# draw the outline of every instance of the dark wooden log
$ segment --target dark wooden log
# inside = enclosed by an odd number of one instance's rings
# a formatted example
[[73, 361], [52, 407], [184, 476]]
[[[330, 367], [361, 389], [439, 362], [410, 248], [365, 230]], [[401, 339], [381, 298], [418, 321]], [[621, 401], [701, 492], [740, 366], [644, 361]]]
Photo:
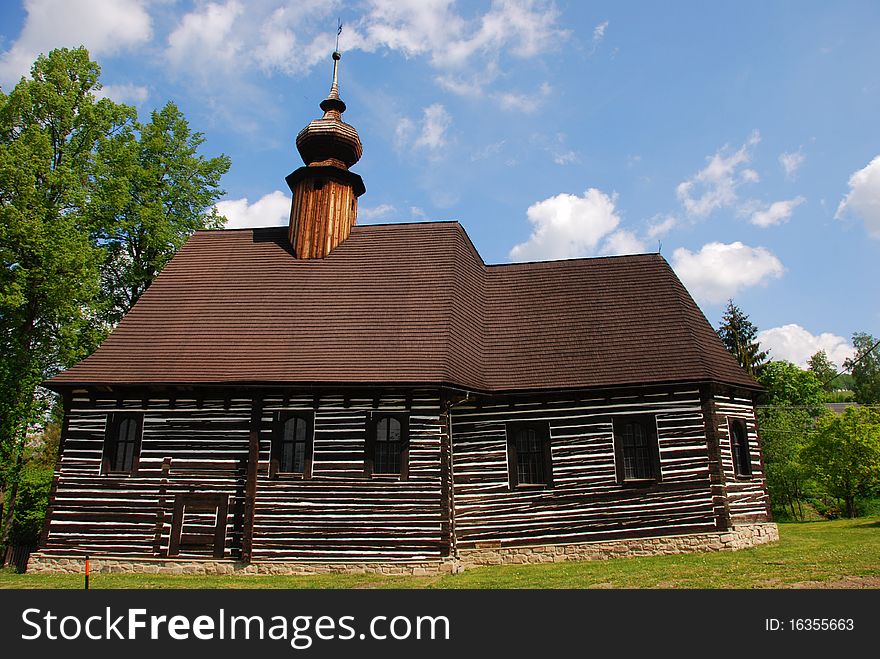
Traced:
[[701, 405], [705, 422], [706, 447], [709, 463], [709, 472], [713, 495], [713, 502], [716, 526], [720, 530], [728, 530], [731, 524], [726, 485], [726, 475], [723, 468], [721, 453], [719, 433], [719, 420], [715, 410], [712, 386], [706, 386], [701, 389]]
[[254, 515], [256, 496], [258, 462], [259, 464], [261, 419], [262, 411], [262, 396], [253, 396], [252, 403], [252, 409], [249, 436], [248, 469], [245, 490], [245, 498], [243, 528], [242, 549], [241, 556], [243, 561], [247, 563], [251, 562], [253, 544], [254, 524]]

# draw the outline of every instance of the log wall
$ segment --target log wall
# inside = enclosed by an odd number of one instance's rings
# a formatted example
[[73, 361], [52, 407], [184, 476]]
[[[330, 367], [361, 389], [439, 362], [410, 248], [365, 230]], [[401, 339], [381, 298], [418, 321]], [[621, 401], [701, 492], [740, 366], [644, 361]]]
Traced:
[[[80, 393], [68, 397], [68, 409], [41, 555], [62, 556], [80, 554], [167, 557], [177, 494], [221, 494], [229, 498], [223, 557], [257, 561], [391, 562], [435, 560], [470, 550], [591, 542], [660, 535], [706, 533], [769, 520], [769, 510], [752, 401], [686, 386], [630, 395], [559, 396], [536, 400], [498, 398], [459, 402], [449, 409], [441, 391], [425, 389], [373, 398], [337, 395], [263, 395], [247, 398], [241, 392], [202, 398], [150, 394], [125, 397]], [[637, 487], [617, 483], [612, 419], [631, 414], [650, 414], [656, 417], [661, 476], [659, 483]], [[553, 480], [552, 488], [510, 488], [505, 424], [512, 421], [549, 422]], [[368, 414], [385, 411], [409, 413], [408, 478], [363, 474]], [[296, 410], [314, 414], [313, 458], [308, 476], [269, 476], [274, 421], [280, 412]], [[112, 412], [142, 412], [143, 435], [137, 472], [131, 476], [101, 474], [106, 422]], [[746, 478], [734, 474], [727, 417], [746, 420], [753, 472]], [[210, 555], [188, 547], [180, 556], [207, 559]]]
[[[227, 494], [230, 502], [226, 531], [226, 555], [235, 556], [240, 552], [251, 400], [244, 398], [199, 401], [195, 399], [160, 397], [117, 399], [74, 395], [71, 399], [58, 467], [43, 550], [52, 553], [88, 553], [158, 555], [168, 551], [175, 495], [192, 492]], [[134, 475], [110, 475], [100, 473], [108, 414], [121, 411], [143, 413], [144, 422], [138, 470]]]
[[[718, 424], [717, 430], [719, 441], [722, 468], [724, 473], [726, 501], [733, 524], [754, 521], [760, 522], [770, 520], [770, 505], [766, 487], [762, 454], [754, 408], [751, 400], [733, 395], [715, 395], [711, 398]], [[735, 475], [731, 444], [728, 417], [739, 418], [745, 420], [751, 461], [751, 475], [747, 477]]]
[[[697, 387], [640, 395], [601, 396], [577, 399], [561, 397], [540, 403], [524, 401], [492, 405], [461, 405], [453, 411], [453, 468], [456, 538], [459, 549], [580, 542], [675, 533], [697, 533], [727, 528], [728, 523], [715, 504], [710, 474], [709, 450], [701, 394]], [[612, 419], [617, 416], [648, 413], [656, 416], [661, 474], [660, 482], [648, 486], [634, 487], [617, 484]], [[554, 486], [544, 489], [525, 488], [511, 489], [508, 476], [506, 423], [512, 421], [549, 421]], [[735, 503], [732, 514], [741, 515], [755, 511], [763, 478], [756, 462], [754, 476], [748, 484], [734, 483], [729, 441], [718, 448], [727, 455], [723, 462]], [[726, 424], [725, 414], [749, 415], [752, 403], [738, 399], [734, 407], [718, 405], [717, 416]], [[749, 437], [756, 441], [753, 419]], [[758, 456], [755, 442], [752, 456]]]
[[[322, 398], [315, 414], [314, 433], [314, 454], [310, 478], [269, 478], [270, 439], [267, 433], [261, 434], [252, 559], [377, 560], [439, 558], [448, 544], [442, 533], [441, 498], [441, 445], [445, 431], [440, 418], [440, 399], [436, 393], [416, 392], [412, 399], [383, 397], [376, 408], [372, 399], [345, 399], [341, 396]], [[367, 414], [376, 411], [409, 412], [409, 464], [407, 480], [402, 481], [396, 476], [373, 475], [370, 479], [363, 477]], [[277, 397], [264, 400], [263, 425], [270, 424], [275, 413], [282, 410], [313, 410], [314, 401], [310, 398], [284, 400]]]
[[[71, 397], [43, 550], [46, 555], [79, 553], [163, 556], [168, 552], [176, 493], [222, 493], [230, 497], [224, 556], [241, 558], [243, 545], [250, 541], [252, 559], [346, 560], [365, 559], [416, 559], [439, 556], [449, 548], [449, 538], [442, 535], [440, 447], [446, 432], [441, 422], [439, 394], [417, 392], [411, 397], [356, 399], [265, 397], [258, 405], [258, 458], [252, 532], [245, 523], [249, 444], [253, 401], [249, 398], [202, 400], [178, 398], [93, 398], [85, 394]], [[393, 476], [363, 477], [367, 413], [409, 410], [409, 474], [404, 482]], [[310, 478], [268, 478], [274, 417], [280, 410], [306, 410], [315, 414], [314, 456]], [[143, 412], [144, 425], [138, 469], [135, 475], [109, 475], [101, 473], [106, 422], [111, 412]], [[181, 551], [181, 557], [201, 555], [197, 552]]]

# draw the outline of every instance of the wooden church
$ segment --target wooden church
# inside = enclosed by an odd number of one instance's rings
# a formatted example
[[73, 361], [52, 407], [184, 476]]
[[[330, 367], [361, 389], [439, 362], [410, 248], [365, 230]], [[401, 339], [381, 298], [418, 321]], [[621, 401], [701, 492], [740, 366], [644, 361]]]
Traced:
[[199, 231], [184, 246], [101, 347], [91, 356], [46, 383], [64, 399], [65, 413], [60, 450], [41, 549], [30, 557], [30, 570], [79, 570], [86, 553], [100, 570], [199, 573], [369, 571], [422, 574], [504, 562], [533, 562], [744, 547], [775, 540], [753, 407], [760, 386], [737, 365], [666, 261], [656, 254], [487, 266], [457, 221], [356, 226], [358, 199], [366, 189], [352, 168], [363, 152], [357, 131], [341, 119], [346, 108], [337, 88], [338, 53], [334, 53], [333, 82], [320, 118], [306, 125], [295, 141], [305, 164], [287, 177], [293, 200], [288, 228]]

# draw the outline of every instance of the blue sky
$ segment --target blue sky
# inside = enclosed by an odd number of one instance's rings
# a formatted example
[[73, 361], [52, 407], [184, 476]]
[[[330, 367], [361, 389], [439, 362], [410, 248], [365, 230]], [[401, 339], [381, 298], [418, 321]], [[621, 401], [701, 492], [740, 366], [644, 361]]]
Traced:
[[171, 99], [180, 105], [194, 129], [205, 133], [204, 154], [228, 153], [234, 164], [223, 182], [228, 195], [219, 206], [234, 227], [285, 224], [290, 198], [283, 177], [301, 164], [293, 144], [297, 131], [320, 114], [318, 104], [328, 91], [337, 17], [342, 19], [340, 89], [349, 109], [344, 118], [359, 130], [365, 154], [354, 170], [363, 176], [368, 191], [360, 200], [360, 223], [459, 219], [488, 263], [662, 250], [715, 326], [730, 296], [752, 317], [774, 357], [801, 362], [824, 347], [838, 366], [851, 352], [849, 337], [856, 330], [880, 335], [880, 121], [880, 4], [873, 2], [591, 2], [403, 0], [284, 0], [185, 2], [166, 0], [28, 0], [0, 7], [0, 83], [7, 91], [41, 51], [83, 43], [102, 66], [106, 95], [136, 105], [142, 118]]

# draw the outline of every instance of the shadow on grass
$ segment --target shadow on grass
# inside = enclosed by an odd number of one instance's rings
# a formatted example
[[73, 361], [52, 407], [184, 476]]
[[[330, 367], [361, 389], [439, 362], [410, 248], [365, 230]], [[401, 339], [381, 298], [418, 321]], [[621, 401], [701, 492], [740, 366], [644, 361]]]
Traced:
[[880, 521], [876, 521], [874, 522], [868, 522], [856, 524], [852, 528], [880, 528]]

